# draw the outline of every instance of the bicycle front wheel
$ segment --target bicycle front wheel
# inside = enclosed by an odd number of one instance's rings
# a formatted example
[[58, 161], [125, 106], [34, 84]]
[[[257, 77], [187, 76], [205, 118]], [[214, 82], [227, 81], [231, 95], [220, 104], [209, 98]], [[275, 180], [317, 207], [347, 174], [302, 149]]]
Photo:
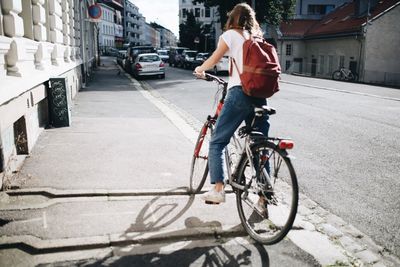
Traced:
[[237, 207], [242, 224], [248, 234], [257, 241], [263, 244], [269, 245], [274, 244], [282, 240], [287, 234], [293, 225], [297, 211], [298, 201], [298, 186], [295, 172], [290, 160], [287, 156], [286, 151], [280, 149], [274, 144], [270, 142], [263, 142], [263, 143], [252, 146], [251, 150], [253, 157], [251, 165], [247, 155], [243, 157], [240, 163], [238, 175], [238, 183], [244, 186], [244, 190], [236, 189]]
[[189, 191], [194, 194], [200, 192], [205, 182], [208, 175], [208, 157], [209, 143], [213, 129], [213, 125], [207, 121], [203, 126], [200, 131], [195, 147], [191, 165]]

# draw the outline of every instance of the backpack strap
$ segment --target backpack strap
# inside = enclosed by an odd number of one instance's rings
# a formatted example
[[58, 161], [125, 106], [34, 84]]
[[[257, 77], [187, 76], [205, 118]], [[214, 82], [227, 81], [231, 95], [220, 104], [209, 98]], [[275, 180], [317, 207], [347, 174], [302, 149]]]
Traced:
[[[232, 70], [233, 72], [232, 68], [233, 64], [234, 64], [239, 75], [240, 75], [240, 72], [235, 60], [234, 59], [233, 57], [230, 57], [230, 63], [229, 76], [232, 76]], [[244, 42], [248, 40], [244, 35], [242, 30], [242, 32], [236, 31], [238, 33], [243, 37], [244, 41]], [[250, 38], [252, 38], [251, 34], [249, 33], [250, 34]]]
[[232, 65], [234, 64], [239, 75], [240, 75], [240, 72], [235, 60], [233, 59], [235, 58], [230, 57], [230, 61], [231, 61], [230, 63], [229, 76], [232, 76], [232, 67], [233, 69]]

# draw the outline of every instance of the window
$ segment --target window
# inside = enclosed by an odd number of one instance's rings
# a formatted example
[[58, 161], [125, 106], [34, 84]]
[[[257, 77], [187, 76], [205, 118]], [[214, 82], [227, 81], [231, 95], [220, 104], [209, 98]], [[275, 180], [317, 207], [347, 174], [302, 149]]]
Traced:
[[195, 17], [200, 17], [200, 8], [195, 8]]
[[324, 68], [325, 62], [324, 57], [325, 56], [321, 55], [320, 54], [319, 59], [320, 62], [319, 69], [320, 74], [324, 74]]
[[182, 10], [182, 17], [185, 18], [186, 18], [187, 14], [187, 11], [184, 7]]
[[291, 56], [292, 54], [292, 44], [287, 44], [286, 47], [286, 55]]
[[205, 7], [205, 17], [210, 17], [210, 8], [209, 7]]
[[308, 5], [308, 15], [324, 15], [332, 11], [335, 7], [335, 5]]
[[334, 56], [330, 55], [328, 57], [328, 74], [331, 74], [333, 71], [333, 57]]
[[289, 60], [288, 59], [285, 63], [285, 69], [286, 71], [289, 70], [289, 69], [291, 65], [291, 61]]

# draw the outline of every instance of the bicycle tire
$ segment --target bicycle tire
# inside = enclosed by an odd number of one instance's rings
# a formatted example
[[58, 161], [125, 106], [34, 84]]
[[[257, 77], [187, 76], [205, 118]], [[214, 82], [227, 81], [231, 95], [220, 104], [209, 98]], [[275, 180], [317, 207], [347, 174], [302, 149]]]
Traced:
[[210, 140], [213, 129], [213, 125], [207, 121], [202, 127], [196, 142], [191, 164], [190, 178], [189, 191], [194, 194], [200, 192], [205, 182], [208, 175], [208, 144]]
[[332, 75], [332, 79], [337, 80], [342, 80], [342, 75], [340, 71], [334, 71]]
[[[274, 143], [266, 141], [253, 145], [251, 148], [253, 155], [259, 154], [267, 158], [271, 175], [271, 183], [273, 191], [266, 189], [265, 183], [261, 182], [255, 185], [255, 179], [250, 177], [248, 172], [250, 168], [249, 160], [246, 154], [241, 159], [237, 178], [237, 182], [242, 185], [246, 185], [244, 190], [235, 189], [238, 211], [240, 219], [244, 228], [249, 235], [251, 237], [258, 242], [267, 245], [271, 245], [280, 241], [285, 237], [292, 227], [296, 216], [298, 203], [298, 186], [296, 174], [290, 160], [287, 156], [287, 152], [278, 148]], [[267, 197], [269, 202], [266, 210], [260, 209], [257, 204], [261, 194]], [[268, 172], [263, 166], [262, 170], [264, 174]]]

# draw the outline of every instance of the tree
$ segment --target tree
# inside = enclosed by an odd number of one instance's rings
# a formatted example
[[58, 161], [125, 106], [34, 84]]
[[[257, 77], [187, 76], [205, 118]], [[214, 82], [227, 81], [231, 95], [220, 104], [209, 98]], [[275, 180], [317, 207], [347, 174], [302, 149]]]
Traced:
[[187, 18], [185, 22], [179, 25], [180, 45], [180, 46], [187, 47], [191, 49], [195, 49], [197, 45], [197, 44], [194, 43], [195, 38], [199, 38], [201, 35], [201, 30], [202, 26], [201, 23], [197, 22], [193, 13], [192, 12], [188, 12], [187, 14]]
[[226, 22], [227, 18], [226, 14], [238, 3], [245, 2], [251, 5], [253, 1], [255, 2], [255, 8], [257, 21], [260, 23], [266, 23], [270, 25], [279, 25], [281, 21], [287, 20], [293, 16], [294, 12], [294, 8], [296, 0], [250, 0], [245, 1], [241, 0], [193, 0], [193, 4], [200, 3], [204, 3], [204, 5], [208, 7], [217, 6], [220, 15], [221, 25], [222, 29]]

